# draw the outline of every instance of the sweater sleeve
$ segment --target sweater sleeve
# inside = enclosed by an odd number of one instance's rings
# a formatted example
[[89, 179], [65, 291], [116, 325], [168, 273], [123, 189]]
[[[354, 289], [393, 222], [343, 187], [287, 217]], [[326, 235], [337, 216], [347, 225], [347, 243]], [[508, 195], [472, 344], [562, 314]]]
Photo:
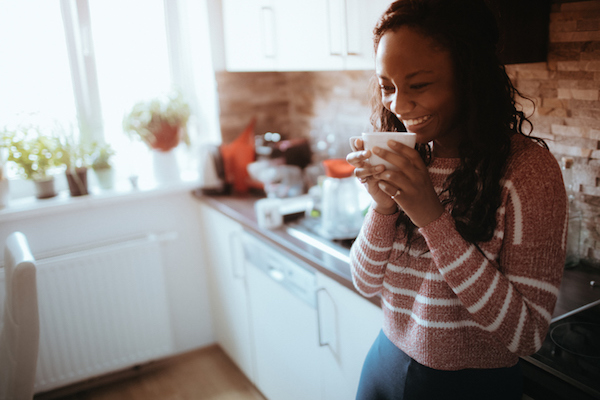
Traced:
[[510, 164], [511, 173], [506, 175], [503, 192], [503, 202], [497, 214], [498, 225], [493, 240], [498, 240], [500, 250], [497, 258], [491, 258], [485, 250], [485, 242], [478, 246], [464, 240], [457, 231], [452, 217], [446, 212], [439, 218], [419, 230], [426, 240], [440, 273], [476, 322], [506, 346], [508, 350], [519, 356], [535, 353], [540, 347], [549, 325], [558, 294], [564, 265], [568, 204], [560, 170], [553, 156], [544, 150], [546, 154]]
[[372, 209], [370, 209], [366, 216], [359, 234], [351, 248], [350, 255], [350, 265], [353, 283], [357, 290], [363, 295], [367, 297], [371, 297], [380, 293], [383, 284], [384, 274], [390, 253], [393, 247], [393, 243], [396, 235], [396, 222], [400, 212], [390, 215], [383, 215]]

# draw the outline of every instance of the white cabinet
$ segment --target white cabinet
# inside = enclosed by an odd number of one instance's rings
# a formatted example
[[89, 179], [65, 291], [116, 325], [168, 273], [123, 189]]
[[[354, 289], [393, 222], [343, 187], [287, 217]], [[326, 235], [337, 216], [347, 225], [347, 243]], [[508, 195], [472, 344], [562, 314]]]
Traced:
[[323, 348], [319, 361], [322, 391], [321, 398], [331, 400], [341, 400], [355, 398], [363, 363], [368, 352], [383, 324], [383, 311], [363, 297], [322, 274], [318, 274], [318, 284], [319, 288], [317, 293], [319, 321], [322, 342], [329, 344]]
[[374, 69], [372, 31], [377, 20], [389, 2], [388, 0], [222, 0], [226, 68], [230, 71], [294, 71], [360, 69]]
[[252, 381], [254, 376], [252, 349], [246, 280], [241, 242], [242, 226], [238, 223], [207, 205], [199, 204], [201, 226], [204, 230], [205, 260], [208, 266], [209, 283], [213, 321], [216, 339], [226, 353]]
[[270, 0], [222, 0], [223, 11], [224, 47], [227, 71], [269, 71], [275, 69], [275, 54], [274, 43], [275, 37], [273, 12]]

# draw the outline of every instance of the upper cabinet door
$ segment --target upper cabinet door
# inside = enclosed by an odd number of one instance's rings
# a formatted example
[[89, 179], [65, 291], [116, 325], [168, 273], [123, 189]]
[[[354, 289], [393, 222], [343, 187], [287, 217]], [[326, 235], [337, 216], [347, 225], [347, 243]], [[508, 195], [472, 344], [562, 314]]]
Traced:
[[272, 0], [222, 0], [225, 55], [226, 61], [226, 67], [228, 71], [275, 71], [275, 25]]
[[285, 71], [304, 70], [339, 70], [344, 68], [343, 39], [343, 0], [274, 0], [275, 6], [274, 10], [275, 18], [277, 51], [276, 60], [276, 69]]
[[345, 62], [345, 68], [351, 70], [369, 70], [375, 68], [373, 37], [373, 30], [378, 20], [391, 2], [390, 0], [344, 0], [345, 2]]
[[372, 38], [372, 31], [377, 20], [390, 1], [384, 0], [222, 0], [223, 8], [226, 67], [228, 71], [300, 71], [362, 69], [374, 69]]

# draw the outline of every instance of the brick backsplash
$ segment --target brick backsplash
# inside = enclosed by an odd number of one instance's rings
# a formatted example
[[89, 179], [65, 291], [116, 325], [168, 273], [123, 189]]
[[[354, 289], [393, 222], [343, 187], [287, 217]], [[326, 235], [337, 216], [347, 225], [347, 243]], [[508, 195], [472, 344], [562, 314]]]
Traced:
[[[600, 266], [600, 17], [600, 1], [566, 1], [554, 0], [550, 17], [549, 50], [547, 62], [543, 63], [508, 65], [507, 70], [516, 87], [526, 96], [534, 100], [535, 108], [526, 101], [522, 101], [523, 111], [532, 114], [533, 134], [546, 140], [552, 152], [559, 161], [564, 156], [574, 157], [574, 179], [577, 190], [575, 202], [583, 214], [581, 256], [592, 265]], [[348, 150], [348, 138], [370, 128], [369, 84], [374, 71], [320, 71], [316, 72], [293, 72], [217, 73], [222, 135], [225, 142], [233, 140], [253, 117], [257, 118], [256, 133], [277, 132], [287, 137], [310, 137], [314, 143], [328, 144], [329, 156], [343, 157]]]

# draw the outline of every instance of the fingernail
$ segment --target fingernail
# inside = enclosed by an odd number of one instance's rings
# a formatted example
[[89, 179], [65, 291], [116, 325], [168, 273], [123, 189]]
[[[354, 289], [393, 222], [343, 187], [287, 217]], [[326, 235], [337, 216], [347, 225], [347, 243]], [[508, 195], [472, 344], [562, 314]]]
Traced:
[[385, 170], [385, 167], [382, 165], [378, 165], [375, 167], [375, 171], [377, 172], [381, 172]]
[[381, 150], [379, 147], [374, 147], [372, 151], [376, 154], [380, 154]]

